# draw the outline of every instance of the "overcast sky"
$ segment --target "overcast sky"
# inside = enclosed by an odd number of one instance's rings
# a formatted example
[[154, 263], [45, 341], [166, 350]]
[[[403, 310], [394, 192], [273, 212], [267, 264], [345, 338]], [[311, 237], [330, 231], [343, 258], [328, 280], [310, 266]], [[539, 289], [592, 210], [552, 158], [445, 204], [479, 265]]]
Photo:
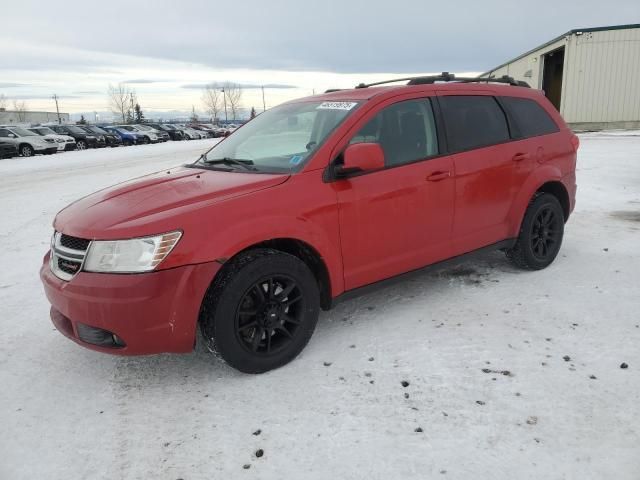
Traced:
[[[50, 97], [54, 92], [61, 96], [63, 111], [106, 111], [106, 88], [109, 83], [128, 82], [136, 89], [144, 109], [153, 110], [200, 108], [200, 85], [210, 82], [228, 80], [254, 86], [267, 84], [267, 106], [332, 87], [350, 87], [359, 82], [410, 73], [457, 72], [482, 72], [571, 29], [640, 22], [640, 0], [562, 0], [518, 1], [466, 0], [429, 2], [425, 0], [366, 1], [344, 0], [243, 0], [235, 1], [177, 0], [92, 2], [87, 0], [59, 2], [24, 0], [3, 3], [0, 24], [0, 92], [11, 98], [25, 99], [32, 109], [53, 109]], [[247, 106], [262, 107], [260, 89], [248, 89], [244, 95]]]

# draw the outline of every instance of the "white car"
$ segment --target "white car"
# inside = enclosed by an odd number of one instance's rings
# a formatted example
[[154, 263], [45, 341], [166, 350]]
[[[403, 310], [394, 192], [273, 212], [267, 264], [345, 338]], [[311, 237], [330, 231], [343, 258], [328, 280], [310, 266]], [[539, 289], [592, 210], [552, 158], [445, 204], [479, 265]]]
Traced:
[[24, 157], [29, 157], [35, 154], [52, 154], [58, 152], [58, 146], [55, 140], [45, 138], [29, 130], [22, 127], [12, 126], [0, 126], [0, 140], [4, 142], [11, 143], [18, 146], [19, 154]]
[[174, 124], [174, 126], [180, 129], [184, 134], [186, 139], [191, 140], [196, 139], [200, 139], [202, 138], [199, 132], [183, 124]]
[[163, 131], [159, 131], [156, 129], [150, 126], [142, 124], [137, 124], [132, 126], [143, 132], [151, 132], [155, 134], [158, 138], [158, 140], [164, 142], [164, 141], [168, 141], [170, 138], [169, 134]]
[[117, 125], [116, 128], [120, 128], [134, 133], [138, 134], [139, 138], [140, 138], [139, 143], [156, 143], [160, 140], [157, 134], [152, 131], [147, 131], [143, 129], [139, 128], [139, 126], [131, 125]]
[[27, 129], [39, 135], [44, 137], [45, 139], [50, 138], [56, 142], [58, 147], [58, 151], [72, 150], [76, 150], [76, 142], [74, 138], [66, 135], [59, 134], [55, 132], [49, 128], [44, 126], [37, 127], [32, 127]]

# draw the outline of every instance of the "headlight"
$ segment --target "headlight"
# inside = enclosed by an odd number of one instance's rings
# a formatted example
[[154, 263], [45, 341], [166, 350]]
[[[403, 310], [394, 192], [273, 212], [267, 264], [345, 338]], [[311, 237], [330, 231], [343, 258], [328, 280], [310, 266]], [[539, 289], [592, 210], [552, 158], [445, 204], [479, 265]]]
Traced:
[[83, 270], [91, 272], [131, 273], [152, 271], [172, 250], [182, 235], [181, 231], [176, 231], [156, 236], [112, 241], [92, 241], [85, 259]]

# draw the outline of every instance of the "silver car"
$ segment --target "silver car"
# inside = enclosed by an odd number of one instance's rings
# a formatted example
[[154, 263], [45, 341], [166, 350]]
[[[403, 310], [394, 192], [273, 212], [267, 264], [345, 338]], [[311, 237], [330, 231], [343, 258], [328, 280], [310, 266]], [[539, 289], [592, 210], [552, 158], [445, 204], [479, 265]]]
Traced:
[[29, 157], [35, 154], [52, 154], [58, 152], [58, 146], [56, 140], [45, 138], [36, 133], [22, 127], [14, 126], [0, 126], [0, 140], [8, 143], [12, 143], [18, 146], [19, 154], [24, 157]]

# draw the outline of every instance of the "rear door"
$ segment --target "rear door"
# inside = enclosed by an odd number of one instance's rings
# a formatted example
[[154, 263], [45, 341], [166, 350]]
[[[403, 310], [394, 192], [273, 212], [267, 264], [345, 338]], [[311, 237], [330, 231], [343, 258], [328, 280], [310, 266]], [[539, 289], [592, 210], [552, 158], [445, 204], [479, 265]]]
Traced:
[[504, 110], [492, 93], [485, 90], [462, 94], [449, 91], [437, 93], [445, 126], [448, 150], [452, 155], [455, 171], [455, 213], [452, 244], [456, 254], [465, 253], [505, 239], [508, 233], [508, 214], [517, 190], [515, 180], [517, 170], [531, 159], [523, 152], [519, 152], [516, 145], [511, 142], [510, 127]]
[[452, 175], [453, 165], [450, 158], [441, 156], [431, 100], [425, 97], [401, 101], [389, 101], [365, 117], [350, 136], [349, 143], [379, 143], [385, 153], [385, 169], [334, 182], [339, 205], [339, 215], [345, 284], [347, 290], [355, 288], [405, 272], [448, 257], [450, 252], [450, 240], [453, 211], [454, 184]]

